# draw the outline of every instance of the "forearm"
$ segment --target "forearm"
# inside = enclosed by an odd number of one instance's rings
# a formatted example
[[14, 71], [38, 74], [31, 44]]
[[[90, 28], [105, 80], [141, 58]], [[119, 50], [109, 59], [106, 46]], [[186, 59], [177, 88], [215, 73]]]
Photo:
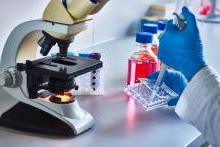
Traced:
[[220, 146], [220, 79], [214, 71], [209, 67], [205, 67], [200, 70], [191, 80], [182, 94], [176, 108], [176, 113], [184, 120], [189, 123], [193, 124], [198, 130], [202, 132], [204, 136], [207, 140], [210, 143], [216, 146]]

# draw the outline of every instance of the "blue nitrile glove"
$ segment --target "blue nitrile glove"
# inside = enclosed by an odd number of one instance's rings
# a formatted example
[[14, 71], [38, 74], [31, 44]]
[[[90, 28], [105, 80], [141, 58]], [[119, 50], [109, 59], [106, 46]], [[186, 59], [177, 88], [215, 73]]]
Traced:
[[[187, 81], [183, 74], [177, 71], [170, 70], [166, 70], [163, 78], [161, 83], [164, 83], [169, 87], [175, 92], [179, 95], [179, 96], [169, 101], [168, 105], [171, 106], [175, 106], [177, 103], [179, 99], [179, 98], [181, 95], [187, 84]], [[152, 74], [147, 78], [152, 79], [156, 80], [159, 74], [159, 72], [155, 72]]]
[[195, 16], [185, 7], [182, 8], [182, 13], [187, 23], [186, 27], [182, 30], [180, 30], [174, 25], [172, 20], [168, 21], [165, 31], [161, 37], [160, 39], [159, 54], [159, 58], [167, 65], [183, 73], [189, 82], [193, 76], [202, 68], [206, 66], [203, 55], [203, 48], [199, 32], [197, 25]]

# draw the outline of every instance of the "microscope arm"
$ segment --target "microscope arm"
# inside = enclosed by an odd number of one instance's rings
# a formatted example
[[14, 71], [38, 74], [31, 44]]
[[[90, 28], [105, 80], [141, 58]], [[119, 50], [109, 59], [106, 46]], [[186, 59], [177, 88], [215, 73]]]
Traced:
[[[77, 24], [67, 25], [63, 24], [55, 23], [39, 20], [35, 20], [33, 21], [29, 21], [19, 25], [13, 30], [7, 40], [2, 53], [1, 59], [1, 63], [0, 67], [2, 68], [7, 67], [12, 67], [16, 65], [16, 63], [23, 63], [30, 58], [30, 60], [34, 60], [36, 58], [37, 46], [37, 41], [30, 49], [30, 46], [26, 47], [24, 47], [23, 43], [35, 32], [43, 30], [47, 31], [52, 32], [60, 33], [66, 35], [74, 33], [78, 33], [82, 27], [86, 27], [84, 22]], [[33, 38], [36, 40], [40, 38], [42, 36], [42, 34], [38, 36], [35, 35]]]

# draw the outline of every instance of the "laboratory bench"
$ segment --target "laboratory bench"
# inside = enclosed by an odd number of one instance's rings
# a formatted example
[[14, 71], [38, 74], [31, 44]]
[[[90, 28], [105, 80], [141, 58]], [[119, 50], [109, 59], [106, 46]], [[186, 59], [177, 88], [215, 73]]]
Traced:
[[[14, 130], [2, 127], [0, 127], [0, 147], [36, 147], [40, 146], [51, 147], [132, 147], [136, 146], [145, 147], [182, 147], [200, 134], [194, 127], [184, 122], [177, 116], [172, 108], [162, 108], [148, 112], [146, 112], [137, 104], [126, 96], [123, 91], [126, 85], [127, 69], [127, 60], [130, 54], [135, 48], [134, 36], [130, 36], [115, 40], [114, 40], [104, 44], [94, 47], [94, 50], [102, 53], [104, 64], [104, 78], [105, 96], [79, 96], [78, 99], [80, 105], [94, 116], [96, 122], [94, 127], [81, 135], [73, 137], [69, 137], [50, 135], [44, 135]], [[219, 52], [220, 48], [217, 44], [219, 39], [220, 27], [216, 25], [199, 24], [201, 29], [202, 39], [204, 42], [204, 49], [205, 55], [209, 63], [217, 69], [217, 71], [220, 71], [219, 59]], [[2, 106], [0, 101], [0, 110]]]

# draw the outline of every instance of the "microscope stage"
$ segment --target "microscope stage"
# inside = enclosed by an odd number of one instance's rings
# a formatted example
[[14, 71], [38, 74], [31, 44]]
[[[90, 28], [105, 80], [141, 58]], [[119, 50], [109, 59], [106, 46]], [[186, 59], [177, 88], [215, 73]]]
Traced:
[[57, 57], [58, 56], [54, 57], [48, 57], [44, 58], [34, 61], [28, 61], [31, 63], [26, 64], [26, 68], [27, 73], [32, 74], [46, 75], [50, 75], [50, 77], [53, 77], [61, 79], [70, 79], [98, 69], [102, 67], [103, 65], [103, 63], [101, 61], [89, 59], [82, 58], [75, 56], [69, 56], [65, 58]]

